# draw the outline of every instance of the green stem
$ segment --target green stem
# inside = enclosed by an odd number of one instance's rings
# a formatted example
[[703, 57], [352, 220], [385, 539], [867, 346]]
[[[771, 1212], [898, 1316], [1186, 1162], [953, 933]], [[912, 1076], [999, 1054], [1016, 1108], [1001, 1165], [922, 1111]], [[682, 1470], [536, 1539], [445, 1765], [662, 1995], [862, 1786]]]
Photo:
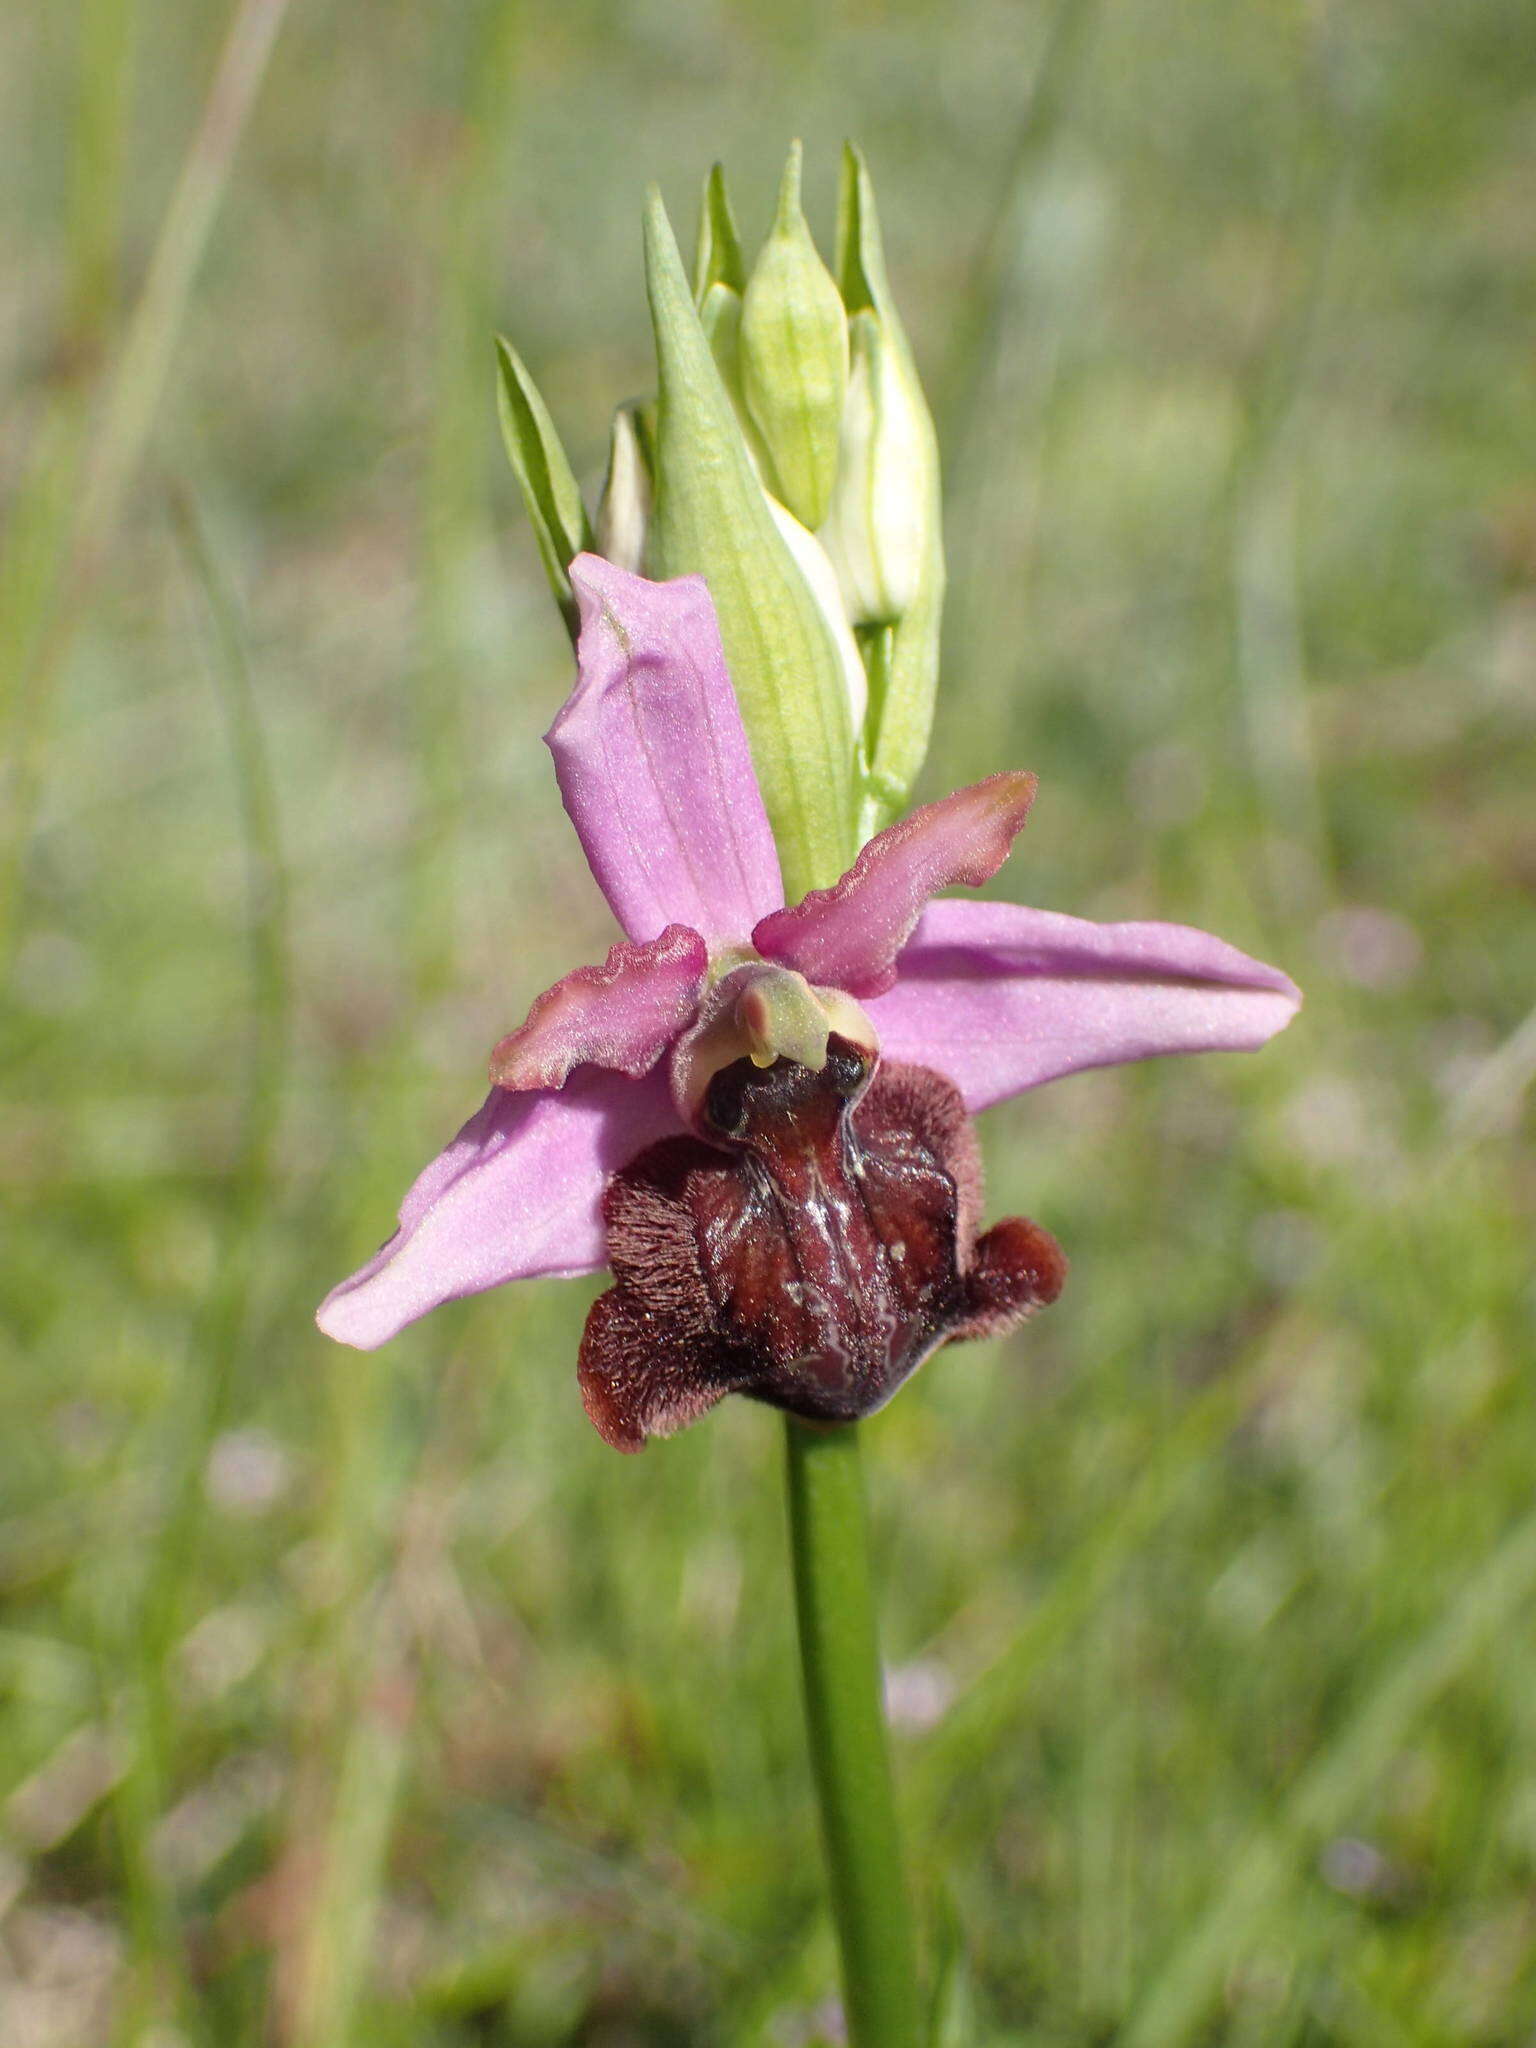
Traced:
[[920, 2032], [912, 1922], [903, 1873], [884, 1716], [858, 1425], [810, 1425], [786, 1416], [787, 1480], [793, 1570], [808, 1733], [842, 1959], [844, 2002], [850, 2048], [917, 2048]]

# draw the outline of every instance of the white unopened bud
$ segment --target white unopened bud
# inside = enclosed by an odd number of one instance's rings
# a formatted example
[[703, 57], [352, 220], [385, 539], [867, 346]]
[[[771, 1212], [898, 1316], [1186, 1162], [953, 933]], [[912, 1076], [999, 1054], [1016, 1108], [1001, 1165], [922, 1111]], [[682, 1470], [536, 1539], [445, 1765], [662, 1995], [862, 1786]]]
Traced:
[[911, 608], [932, 543], [938, 504], [937, 462], [932, 423], [903, 353], [894, 346], [877, 312], [866, 308], [850, 317], [851, 375], [843, 416], [837, 477], [827, 516], [819, 536], [835, 568], [849, 617], [857, 626], [895, 623]]
[[770, 512], [826, 623], [842, 667], [853, 734], [862, 734], [868, 703], [868, 678], [845, 608], [838, 572], [818, 538], [800, 523], [771, 493], [765, 493]]
[[596, 552], [619, 567], [636, 574], [643, 572], [647, 529], [650, 516], [652, 496], [650, 474], [633, 405], [619, 406], [612, 421], [608, 470], [595, 522]]

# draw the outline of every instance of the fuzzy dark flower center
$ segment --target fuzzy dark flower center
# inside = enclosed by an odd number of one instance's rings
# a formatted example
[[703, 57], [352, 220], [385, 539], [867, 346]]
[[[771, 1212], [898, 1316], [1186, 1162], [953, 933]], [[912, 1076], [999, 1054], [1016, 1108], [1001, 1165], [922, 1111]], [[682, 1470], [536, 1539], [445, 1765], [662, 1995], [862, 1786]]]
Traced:
[[714, 1142], [680, 1136], [651, 1146], [614, 1177], [603, 1203], [614, 1286], [593, 1305], [578, 1368], [587, 1412], [607, 1441], [627, 1451], [684, 1426], [732, 1391], [812, 1419], [838, 1423], [871, 1414], [942, 1342], [1003, 1331], [1058, 1295], [1066, 1260], [1050, 1235], [1025, 1219], [1008, 1219], [977, 1235], [982, 1176], [973, 1127], [957, 1090], [940, 1075], [918, 1066], [876, 1066], [866, 1051], [834, 1033], [819, 1071], [782, 1057], [765, 1069], [738, 1058], [711, 1078], [698, 1120]]

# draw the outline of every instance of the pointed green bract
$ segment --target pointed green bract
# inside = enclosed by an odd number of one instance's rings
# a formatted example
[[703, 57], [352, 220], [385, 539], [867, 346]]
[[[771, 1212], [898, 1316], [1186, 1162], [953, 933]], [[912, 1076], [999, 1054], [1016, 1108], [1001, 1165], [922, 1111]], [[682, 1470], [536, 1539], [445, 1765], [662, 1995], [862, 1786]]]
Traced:
[[507, 453], [522, 492], [546, 574], [573, 638], [577, 630], [577, 609], [567, 571], [573, 556], [594, 546], [592, 532], [576, 480], [547, 408], [524, 364], [508, 341], [498, 336], [498, 412]]
[[[945, 571], [937, 441], [913, 358], [889, 289], [872, 184], [860, 154], [850, 144], [845, 151], [839, 199], [837, 280], [855, 333], [862, 373], [853, 400], [861, 412], [850, 424], [850, 472], [841, 482], [848, 492], [824, 534], [859, 623], [870, 681], [870, 706], [866, 735], [870, 777], [860, 830], [877, 831], [904, 808], [927, 753], [937, 684]], [[884, 407], [887, 442], [882, 448], [880, 410]], [[882, 608], [896, 614], [889, 623], [878, 622]]]
[[840, 428], [848, 381], [848, 340], [844, 309], [835, 282], [817, 252], [800, 204], [800, 144], [794, 144], [786, 166], [775, 220], [744, 291], [740, 338], [741, 384], [754, 422], [772, 459], [773, 477], [764, 479], [799, 521], [813, 532], [823, 521], [836, 477]]
[[702, 328], [660, 194], [651, 192], [645, 216], [646, 278], [656, 340], [659, 386], [654, 464], [656, 495], [648, 537], [648, 573], [659, 579], [697, 571], [707, 579], [791, 900], [809, 888], [830, 884], [854, 855], [854, 737], [841, 665], [829, 628], [773, 520]]
[[712, 285], [724, 285], [740, 297], [746, 286], [745, 262], [721, 164], [715, 163], [710, 170], [703, 189], [694, 274], [694, 298], [701, 307]]

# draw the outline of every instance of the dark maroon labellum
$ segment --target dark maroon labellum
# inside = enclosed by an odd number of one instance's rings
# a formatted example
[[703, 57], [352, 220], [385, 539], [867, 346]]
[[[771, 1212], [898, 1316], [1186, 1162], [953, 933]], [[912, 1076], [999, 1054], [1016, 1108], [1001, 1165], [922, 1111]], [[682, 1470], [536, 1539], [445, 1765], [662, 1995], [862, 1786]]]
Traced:
[[578, 1369], [587, 1412], [606, 1441], [626, 1452], [687, 1425], [729, 1392], [742, 1393], [808, 1418], [837, 1423], [871, 1414], [942, 1342], [1004, 1331], [1059, 1294], [1066, 1259], [1050, 1234], [1024, 1219], [1011, 1218], [976, 1236], [981, 1189], [979, 1153], [971, 1121], [953, 1084], [924, 1067], [883, 1066], [870, 1081], [868, 1057], [835, 1034], [820, 1073], [782, 1058], [765, 1070], [742, 1058], [714, 1075], [701, 1117], [718, 1144], [681, 1136], [651, 1146], [613, 1178], [603, 1205], [615, 1284], [591, 1308]]

